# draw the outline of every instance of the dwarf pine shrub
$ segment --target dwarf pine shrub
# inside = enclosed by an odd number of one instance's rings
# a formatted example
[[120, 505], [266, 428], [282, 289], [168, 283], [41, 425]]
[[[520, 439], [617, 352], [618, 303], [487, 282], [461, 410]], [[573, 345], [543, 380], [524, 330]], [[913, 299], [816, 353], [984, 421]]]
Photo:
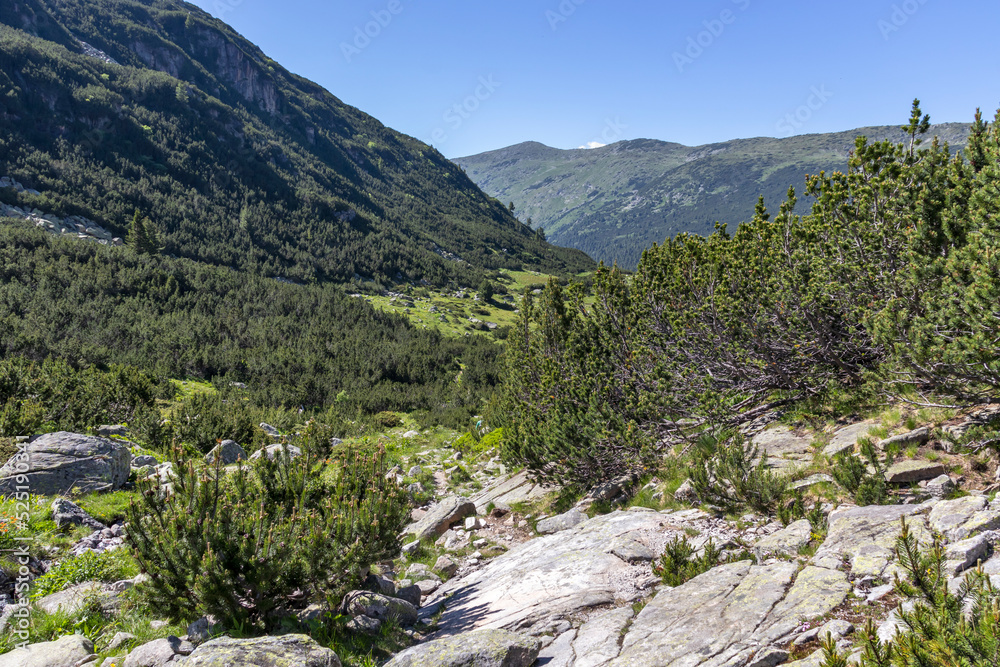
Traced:
[[380, 446], [340, 447], [328, 460], [318, 461], [307, 454], [292, 460], [287, 453], [271, 462], [265, 457], [227, 472], [220, 466], [199, 471], [189, 462], [174, 465], [179, 476], [169, 484], [145, 486], [140, 500], [129, 509], [129, 540], [142, 570], [152, 577], [144, 589], [149, 603], [174, 619], [189, 619], [205, 614], [215, 615], [225, 626], [262, 630], [273, 628], [280, 618], [313, 602], [337, 604], [346, 591], [359, 585], [368, 565], [398, 555], [398, 536], [409, 518], [404, 492], [386, 478], [386, 454]]

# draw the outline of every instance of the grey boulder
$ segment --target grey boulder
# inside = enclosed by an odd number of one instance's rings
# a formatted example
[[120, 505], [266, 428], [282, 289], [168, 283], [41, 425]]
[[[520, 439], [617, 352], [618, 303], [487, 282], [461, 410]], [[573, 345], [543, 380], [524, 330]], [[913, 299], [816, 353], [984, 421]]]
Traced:
[[343, 610], [352, 617], [363, 616], [383, 621], [395, 618], [402, 626], [409, 626], [415, 624], [418, 618], [418, 612], [414, 605], [402, 599], [365, 591], [352, 591], [345, 596], [342, 605]]
[[127, 657], [123, 663], [123, 667], [156, 667], [177, 662], [182, 657], [191, 654], [195, 646], [189, 642], [180, 639], [174, 636], [155, 640], [142, 645], [134, 649]]
[[585, 514], [576, 509], [572, 509], [568, 512], [539, 521], [536, 526], [537, 532], [544, 535], [551, 534], [574, 527], [584, 522], [587, 518]]
[[205, 457], [205, 462], [210, 465], [215, 464], [217, 460], [223, 465], [229, 465], [234, 464], [241, 460], [247, 460], [248, 457], [246, 452], [239, 444], [232, 440], [224, 440], [209, 452]]
[[127, 448], [113, 441], [103, 438], [67, 432], [56, 432], [40, 436], [27, 443], [26, 453], [19, 453], [10, 458], [0, 470], [0, 494], [8, 495], [16, 491], [18, 486], [27, 486], [33, 494], [54, 495], [66, 493], [72, 489], [79, 492], [110, 491], [118, 489], [127, 482], [130, 470], [131, 454]]
[[93, 643], [85, 637], [76, 634], [64, 636], [55, 641], [31, 644], [24, 648], [16, 649], [0, 656], [0, 667], [68, 667], [86, 659], [94, 653]]
[[201, 645], [188, 657], [178, 661], [177, 664], [187, 667], [233, 667], [237, 666], [272, 667], [341, 667], [341, 662], [333, 651], [321, 646], [308, 636], [300, 634], [269, 636], [251, 639], [236, 639], [224, 637], [208, 641]]
[[502, 630], [484, 629], [434, 641], [412, 647], [395, 656], [385, 667], [528, 667], [536, 662], [541, 646], [539, 639]]
[[443, 534], [454, 524], [476, 514], [476, 507], [473, 502], [463, 497], [450, 496], [443, 499], [435, 505], [418, 521], [408, 526], [404, 532], [414, 535], [418, 540], [430, 537], [436, 537]]
[[76, 504], [64, 498], [55, 498], [51, 506], [54, 521], [57, 527], [61, 529], [67, 526], [85, 526], [94, 530], [102, 530], [106, 527], [91, 516]]
[[300, 457], [302, 453], [301, 449], [297, 447], [289, 445], [275, 444], [256, 451], [250, 456], [250, 460], [256, 460], [266, 455], [269, 460], [279, 459], [284, 456], [284, 450], [287, 449], [289, 459], [294, 459]]

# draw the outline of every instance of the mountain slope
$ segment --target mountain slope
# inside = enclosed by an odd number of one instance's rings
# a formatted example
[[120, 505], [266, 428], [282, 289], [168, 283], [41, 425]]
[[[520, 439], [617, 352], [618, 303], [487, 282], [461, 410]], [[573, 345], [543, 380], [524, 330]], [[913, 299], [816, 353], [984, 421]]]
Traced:
[[[708, 235], [719, 221], [734, 226], [751, 217], [758, 195], [764, 195], [767, 206], [776, 208], [784, 199], [790, 185], [800, 191], [806, 174], [845, 169], [856, 136], [903, 141], [901, 129], [885, 126], [830, 134], [797, 136], [785, 139], [755, 138], [694, 147], [647, 139], [624, 141], [596, 149], [561, 150], [530, 142], [455, 160], [484, 191], [504, 202], [513, 201], [520, 217], [544, 228], [550, 241], [584, 250], [596, 259], [633, 268], [644, 249], [682, 231]], [[931, 133], [957, 147], [965, 144], [969, 126], [955, 123], [932, 126]]]
[[295, 280], [346, 281], [357, 275], [383, 280], [474, 281], [492, 269], [526, 267], [554, 273], [576, 273], [593, 265], [582, 253], [543, 244], [497, 202], [488, 197], [437, 151], [346, 105], [315, 84], [291, 74], [226, 25], [192, 5], [176, 0], [1, 0], [0, 9], [0, 175], [11, 176], [42, 195], [0, 190], [0, 201], [63, 215], [82, 214], [121, 236], [135, 208], [150, 216], [160, 229], [166, 253]]

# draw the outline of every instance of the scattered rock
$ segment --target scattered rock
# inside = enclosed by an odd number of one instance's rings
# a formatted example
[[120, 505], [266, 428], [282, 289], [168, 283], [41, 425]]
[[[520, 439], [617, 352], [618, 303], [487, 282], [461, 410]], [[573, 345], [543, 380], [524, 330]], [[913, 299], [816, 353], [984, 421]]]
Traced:
[[247, 453], [239, 444], [232, 440], [223, 440], [222, 442], [205, 455], [205, 462], [209, 465], [214, 465], [218, 459], [221, 465], [231, 465], [243, 460], [247, 460]]
[[836, 483], [833, 477], [827, 474], [818, 473], [797, 481], [789, 483], [789, 488], [793, 490], [799, 490], [823, 483]]
[[81, 635], [74, 634], [64, 636], [55, 641], [31, 644], [23, 648], [16, 649], [0, 656], [0, 667], [59, 667], [72, 666], [85, 660], [94, 654], [93, 642]]
[[131, 651], [124, 662], [123, 667], [160, 667], [169, 663], [177, 663], [180, 657], [189, 655], [196, 649], [192, 643], [178, 639], [175, 635], [166, 638], [154, 640], [138, 647]]
[[268, 636], [252, 639], [235, 639], [223, 637], [205, 642], [181, 663], [189, 667], [232, 667], [236, 665], [257, 665], [263, 667], [293, 666], [298, 667], [341, 667], [341, 663], [335, 652], [321, 646], [308, 636], [299, 634]]
[[450, 496], [443, 499], [429, 510], [427, 514], [418, 521], [408, 526], [403, 534], [413, 534], [418, 540], [429, 537], [437, 537], [446, 532], [451, 526], [467, 517], [476, 514], [476, 505], [468, 499], [456, 496]]
[[470, 497], [471, 501], [475, 504], [477, 514], [485, 514], [488, 506], [492, 504], [495, 509], [510, 511], [512, 503], [530, 502], [541, 498], [550, 493], [559, 490], [558, 486], [548, 486], [536, 484], [529, 479], [525, 470], [509, 477], [501, 477]]
[[1000, 529], [1000, 509], [989, 509], [986, 497], [976, 496], [966, 496], [956, 499], [938, 502], [931, 511], [928, 520], [930, 527], [945, 536], [947, 540], [954, 542], [962, 540], [980, 531]]
[[400, 587], [396, 592], [395, 596], [412, 604], [414, 607], [419, 608], [423, 594], [423, 593], [419, 586], [415, 585], [409, 585], [404, 587]]
[[895, 463], [888, 468], [885, 474], [886, 481], [891, 484], [909, 484], [920, 481], [933, 479], [946, 473], [946, 468], [941, 464], [928, 461], [916, 460], [907, 460]]
[[497, 629], [485, 629], [421, 644], [405, 650], [388, 662], [385, 667], [529, 667], [535, 663], [541, 647], [541, 640]]
[[60, 529], [70, 525], [85, 526], [95, 530], [102, 530], [107, 528], [70, 500], [61, 497], [55, 499], [52, 503], [51, 508], [56, 526]]
[[421, 434], [419, 432], [414, 430], [411, 430], [404, 433], [402, 437], [406, 439], [412, 439], [417, 437]]
[[127, 482], [130, 470], [131, 455], [128, 449], [119, 443], [103, 438], [67, 432], [57, 432], [43, 435], [31, 440], [26, 447], [26, 455], [19, 453], [10, 458], [0, 470], [0, 495], [8, 495], [16, 492], [18, 484], [17, 477], [25, 477], [32, 493], [42, 495], [56, 495], [68, 493], [71, 489], [77, 492], [110, 491], [118, 489]]
[[464, 529], [467, 531], [472, 531], [477, 530], [481, 528], [481, 524], [478, 517], [466, 517], [464, 524]]
[[957, 487], [953, 480], [947, 474], [943, 474], [929, 481], [924, 489], [928, 494], [936, 498], [943, 498], [955, 491]]
[[149, 455], [141, 455], [133, 457], [130, 464], [132, 468], [143, 468], [147, 466], [155, 466], [159, 465], [159, 462], [155, 456]]
[[884, 450], [888, 447], [893, 446], [904, 448], [913, 445], [923, 445], [930, 439], [931, 433], [931, 429], [925, 426], [912, 431], [887, 438], [882, 440], [877, 443], [877, 447]]
[[111, 641], [104, 651], [106, 653], [113, 653], [130, 642], [136, 639], [136, 636], [130, 633], [122, 632], [117, 632], [113, 637]]
[[572, 528], [587, 520], [587, 516], [583, 513], [576, 509], [571, 509], [568, 512], [539, 521], [536, 525], [536, 532], [544, 535], [551, 534]]
[[812, 527], [808, 520], [803, 519], [795, 522], [783, 529], [759, 540], [754, 547], [754, 552], [759, 559], [763, 560], [765, 554], [783, 553], [789, 555], [796, 555], [800, 549], [808, 545], [812, 536]]
[[433, 568], [435, 570], [449, 577], [453, 576], [458, 570], [458, 565], [447, 556], [440, 556], [437, 560]]
[[382, 625], [382, 621], [378, 619], [366, 616], [358, 616], [353, 618], [346, 624], [346, 628], [350, 631], [371, 636], [377, 635], [381, 629]]
[[407, 474], [408, 477], [414, 478], [422, 474], [422, 469], [420, 465], [416, 465], [411, 467]]
[[415, 624], [418, 618], [418, 613], [415, 606], [404, 600], [366, 591], [353, 591], [346, 595], [342, 604], [342, 608], [346, 614], [353, 617], [360, 616], [366, 616], [383, 621], [393, 618], [397, 619], [400, 625], [407, 626]]
[[945, 546], [945, 566], [950, 575], [956, 575], [965, 570], [977, 565], [979, 561], [985, 560], [989, 549], [989, 541], [985, 535], [979, 535], [949, 544]]
[[622, 499], [628, 494], [638, 481], [637, 475], [632, 474], [628, 474], [597, 486], [590, 490], [584, 499], [584, 504], [588, 501], [593, 502], [614, 502]]
[[865, 421], [846, 426], [836, 431], [833, 435], [829, 443], [823, 450], [824, 455], [831, 458], [845, 451], [853, 451], [859, 439], [867, 435], [875, 426], [875, 422]]
[[117, 425], [102, 425], [98, 427], [97, 434], [102, 437], [108, 437], [115, 436], [124, 437], [128, 435], [128, 430], [126, 426], [122, 424]]
[[197, 646], [210, 639], [213, 634], [217, 634], [222, 630], [213, 619], [206, 616], [203, 616], [187, 626], [187, 639], [193, 644]]
[[680, 502], [691, 503], [696, 503], [699, 499], [697, 493], [691, 480], [687, 478], [674, 493], [674, 499]]
[[278, 429], [266, 423], [260, 423], [259, 427], [267, 436], [273, 438], [277, 438], [282, 437]]
[[284, 451], [287, 449], [288, 456], [291, 460], [299, 457], [303, 454], [300, 448], [291, 445], [275, 444], [256, 451], [250, 456], [250, 460], [256, 460], [266, 455], [269, 460], [273, 460], [284, 455]]

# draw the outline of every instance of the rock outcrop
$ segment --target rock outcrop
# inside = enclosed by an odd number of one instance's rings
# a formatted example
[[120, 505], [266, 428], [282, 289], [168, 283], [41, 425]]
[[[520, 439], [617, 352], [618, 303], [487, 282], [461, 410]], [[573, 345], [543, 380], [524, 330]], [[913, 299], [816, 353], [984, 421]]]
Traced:
[[268, 636], [251, 639], [236, 639], [224, 637], [208, 641], [200, 645], [186, 658], [175, 663], [187, 667], [233, 667], [237, 665], [251, 665], [262, 667], [341, 667], [341, 662], [332, 650], [322, 647], [311, 638], [305, 635], [292, 634], [279, 636]]
[[32, 494], [47, 495], [65, 494], [71, 490], [78, 492], [109, 491], [119, 489], [128, 479], [130, 469], [131, 455], [127, 448], [109, 439], [66, 432], [57, 432], [43, 435], [33, 439], [27, 444], [25, 452], [14, 455], [0, 470], [0, 494], [10, 494], [16, 492], [18, 486], [27, 486]]
[[400, 653], [387, 663], [385, 667], [529, 667], [534, 664], [538, 656], [541, 643], [538, 639], [500, 630], [481, 630], [454, 637], [433, 641], [410, 648]]

